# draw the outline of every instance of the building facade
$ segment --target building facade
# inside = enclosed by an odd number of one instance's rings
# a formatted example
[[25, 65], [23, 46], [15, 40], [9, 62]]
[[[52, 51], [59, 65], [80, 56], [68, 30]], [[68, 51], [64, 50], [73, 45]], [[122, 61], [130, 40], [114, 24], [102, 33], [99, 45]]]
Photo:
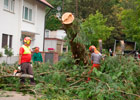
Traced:
[[64, 39], [66, 35], [65, 31], [63, 30], [52, 31], [46, 30], [45, 35], [45, 46], [44, 44], [45, 48], [44, 46], [45, 50], [44, 51], [48, 52], [50, 48], [51, 49], [52, 49], [59, 54], [66, 52], [68, 52], [68, 46], [66, 45], [66, 41]]
[[32, 39], [31, 48], [38, 46], [42, 52], [43, 48], [44, 34], [44, 26], [46, 10], [46, 6], [50, 7], [50, 9], [53, 8], [46, 0], [0, 0], [0, 38], [0, 53], [1, 51], [4, 55], [4, 48], [7, 44], [8, 48], [10, 48], [12, 49], [14, 56], [16, 56], [18, 55], [20, 46], [23, 44], [23, 40], [25, 36], [30, 36]]

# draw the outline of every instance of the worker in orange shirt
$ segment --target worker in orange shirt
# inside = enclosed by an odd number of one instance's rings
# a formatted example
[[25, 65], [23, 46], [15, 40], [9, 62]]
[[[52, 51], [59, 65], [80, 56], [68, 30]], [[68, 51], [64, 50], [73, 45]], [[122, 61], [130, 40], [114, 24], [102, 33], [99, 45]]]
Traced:
[[[20, 67], [22, 74], [28, 74], [33, 76], [33, 73], [31, 61], [31, 48], [30, 50], [31, 38], [29, 37], [25, 37], [24, 40], [24, 44], [21, 48], [20, 46], [19, 57], [19, 62], [18, 63]], [[34, 77], [31, 77], [30, 80], [31, 85], [35, 85]], [[25, 78], [21, 77], [21, 81], [20, 79], [21, 84], [24, 84], [25, 82]]]

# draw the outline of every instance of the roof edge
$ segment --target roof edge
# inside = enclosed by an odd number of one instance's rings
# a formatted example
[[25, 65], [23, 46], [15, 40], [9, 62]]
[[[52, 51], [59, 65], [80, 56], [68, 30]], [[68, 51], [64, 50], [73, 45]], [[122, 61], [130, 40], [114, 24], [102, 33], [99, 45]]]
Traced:
[[54, 7], [45, 0], [36, 0], [43, 4], [53, 9]]

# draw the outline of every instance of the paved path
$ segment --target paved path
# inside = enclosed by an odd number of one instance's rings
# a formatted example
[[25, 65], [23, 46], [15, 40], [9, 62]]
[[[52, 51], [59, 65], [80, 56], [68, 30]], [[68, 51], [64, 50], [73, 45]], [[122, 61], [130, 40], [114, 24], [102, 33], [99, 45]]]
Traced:
[[0, 90], [0, 100], [36, 100], [33, 96], [29, 95], [23, 95], [22, 93], [18, 93], [14, 91], [6, 91]]

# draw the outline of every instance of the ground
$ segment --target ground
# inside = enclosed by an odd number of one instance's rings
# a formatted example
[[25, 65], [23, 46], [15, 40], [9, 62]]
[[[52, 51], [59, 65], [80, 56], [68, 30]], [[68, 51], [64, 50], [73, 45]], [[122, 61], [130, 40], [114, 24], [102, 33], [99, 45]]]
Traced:
[[29, 95], [24, 95], [21, 93], [20, 93], [13, 91], [6, 91], [0, 90], [0, 100], [36, 100], [33, 96]]

